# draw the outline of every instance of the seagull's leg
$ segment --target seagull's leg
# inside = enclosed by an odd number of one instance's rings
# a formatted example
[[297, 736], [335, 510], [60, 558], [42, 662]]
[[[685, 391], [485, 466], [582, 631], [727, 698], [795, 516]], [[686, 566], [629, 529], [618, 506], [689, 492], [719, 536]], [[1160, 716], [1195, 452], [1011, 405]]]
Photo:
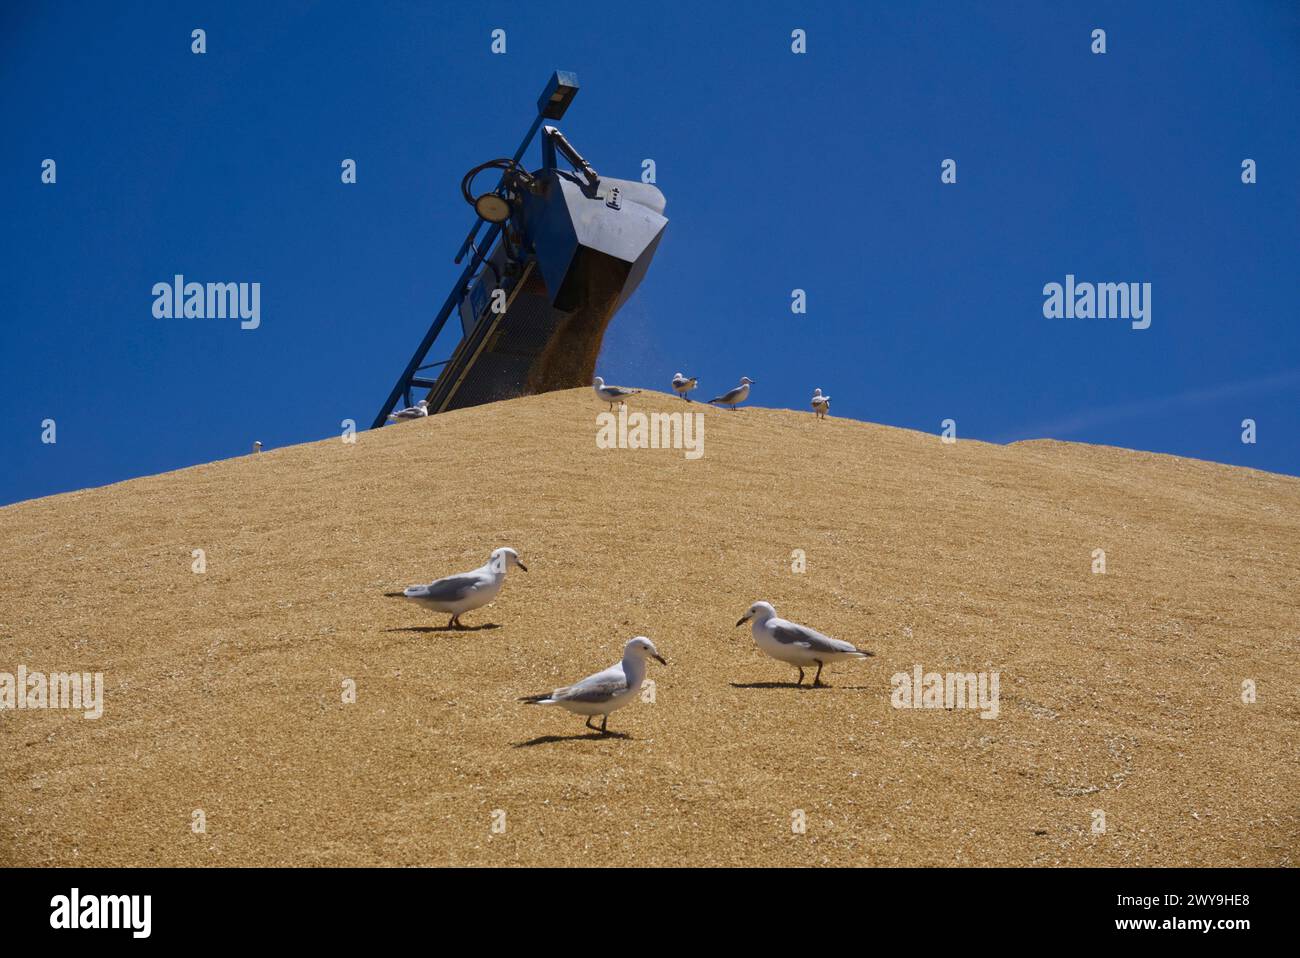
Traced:
[[453, 614], [450, 619], [447, 628], [450, 629], [455, 628], [459, 628], [458, 614]]
[[608, 713], [603, 715], [600, 730], [601, 734], [608, 734], [607, 729]]
[[586, 720], [585, 725], [588, 728], [594, 731], [598, 729], [592, 724], [593, 715], [589, 715]]
[[817, 672], [813, 683], [814, 687], [818, 687], [822, 685], [820, 681], [820, 676], [822, 669], [824, 663], [820, 660], [813, 660], [817, 662], [818, 666]]
[[799, 679], [798, 677], [797, 685], [801, 686], [804, 676], [804, 671], [801, 666], [797, 666], [799, 673]]

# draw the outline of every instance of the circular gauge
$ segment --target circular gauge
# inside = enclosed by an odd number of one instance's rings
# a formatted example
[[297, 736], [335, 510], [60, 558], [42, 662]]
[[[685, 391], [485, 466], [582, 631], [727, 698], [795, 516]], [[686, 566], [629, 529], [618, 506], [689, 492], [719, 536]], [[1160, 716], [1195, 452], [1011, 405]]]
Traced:
[[474, 205], [477, 213], [482, 219], [495, 224], [503, 223], [509, 218], [511, 210], [510, 206], [505, 199], [494, 193], [486, 193], [477, 198]]

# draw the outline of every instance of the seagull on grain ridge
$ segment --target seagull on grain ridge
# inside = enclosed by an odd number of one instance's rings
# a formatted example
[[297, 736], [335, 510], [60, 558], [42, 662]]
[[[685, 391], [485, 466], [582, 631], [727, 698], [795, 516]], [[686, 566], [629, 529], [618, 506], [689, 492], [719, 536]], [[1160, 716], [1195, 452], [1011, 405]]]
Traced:
[[[523, 697], [518, 700], [528, 704], [557, 705], [569, 711], [587, 716], [586, 727], [609, 735], [606, 728], [609, 714], [631, 702], [640, 690], [645, 679], [648, 658], [654, 658], [662, 664], [667, 665], [651, 641], [643, 636], [637, 636], [626, 643], [621, 661], [607, 669], [589, 676], [574, 684], [542, 694]], [[591, 723], [596, 714], [604, 716], [598, 730]]]
[[834, 639], [812, 629], [777, 617], [773, 606], [764, 600], [753, 604], [736, 624], [736, 628], [753, 619], [752, 632], [756, 645], [769, 656], [797, 667], [799, 671], [798, 685], [802, 683], [805, 666], [818, 665], [813, 687], [821, 686], [820, 675], [824, 664], [848, 658], [863, 658], [873, 656], [873, 652], [858, 649], [850, 643]]
[[606, 385], [602, 377], [596, 376], [593, 381], [593, 389], [598, 398], [609, 403], [611, 411], [615, 402], [622, 404], [626, 397], [639, 393], [641, 389], [632, 389], [619, 386]]
[[488, 563], [474, 570], [442, 578], [425, 585], [410, 586], [402, 593], [388, 593], [394, 596], [402, 596], [437, 612], [452, 614], [447, 628], [464, 628], [459, 620], [460, 615], [487, 605], [497, 596], [503, 585], [508, 567], [514, 565], [527, 572], [527, 568], [512, 547], [497, 548], [491, 553]]
[[414, 405], [389, 414], [388, 420], [393, 422], [416, 419], [428, 416], [428, 400], [421, 400]]
[[742, 377], [738, 386], [720, 396], [709, 400], [709, 404], [729, 406], [734, 411], [737, 405], [745, 401], [748, 397], [751, 385], [757, 383], [747, 377]]

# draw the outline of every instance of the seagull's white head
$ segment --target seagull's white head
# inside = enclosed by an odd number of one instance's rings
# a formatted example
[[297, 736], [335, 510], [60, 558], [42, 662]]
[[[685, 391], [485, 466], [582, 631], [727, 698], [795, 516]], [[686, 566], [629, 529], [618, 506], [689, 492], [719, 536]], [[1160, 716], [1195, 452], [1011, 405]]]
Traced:
[[424, 400], [420, 400], [415, 404], [419, 407], [424, 408], [428, 406], [428, 399]]
[[502, 573], [506, 572], [511, 565], [518, 566], [522, 571], [527, 572], [527, 568], [522, 562], [514, 549], [508, 547], [496, 548], [491, 554], [489, 565], [492, 571]]
[[743, 376], [740, 381], [740, 385], [752, 385], [757, 383], [746, 376]]
[[624, 657], [634, 657], [640, 659], [653, 658], [666, 666], [666, 661], [662, 658], [651, 640], [643, 636], [639, 636], [630, 640], [625, 644]]
[[822, 391], [820, 388], [816, 388], [814, 392], [814, 398], [818, 398], [822, 396]]
[[737, 628], [752, 619], [760, 624], [776, 616], [774, 607], [769, 603], [765, 601], [759, 601], [752, 605], [736, 624]]
[[593, 385], [597, 388], [602, 388], [605, 384], [603, 378], [599, 376], [595, 376], [593, 380]]
[[685, 378], [682, 373], [679, 371], [674, 374], [674, 380], [682, 380]]

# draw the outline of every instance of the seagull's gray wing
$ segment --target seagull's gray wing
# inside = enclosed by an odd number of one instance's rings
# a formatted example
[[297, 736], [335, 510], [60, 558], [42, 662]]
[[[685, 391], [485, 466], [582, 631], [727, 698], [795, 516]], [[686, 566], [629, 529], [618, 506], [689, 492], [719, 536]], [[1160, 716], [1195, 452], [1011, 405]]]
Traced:
[[618, 669], [595, 674], [568, 687], [555, 690], [551, 696], [554, 701], [571, 701], [592, 704], [600, 704], [608, 701], [617, 695], [626, 692], [628, 688], [626, 677], [622, 670]]
[[743, 387], [737, 387], [720, 396], [708, 401], [710, 403], [719, 403], [730, 404], [737, 401]]
[[783, 622], [772, 626], [773, 636], [782, 644], [803, 646], [815, 652], [847, 652], [858, 651], [849, 643], [837, 640], [811, 629], [791, 622]]
[[404, 593], [407, 597], [442, 602], [455, 602], [463, 599], [481, 584], [481, 578], [473, 574], [462, 574], [439, 579], [429, 584], [408, 587]]

